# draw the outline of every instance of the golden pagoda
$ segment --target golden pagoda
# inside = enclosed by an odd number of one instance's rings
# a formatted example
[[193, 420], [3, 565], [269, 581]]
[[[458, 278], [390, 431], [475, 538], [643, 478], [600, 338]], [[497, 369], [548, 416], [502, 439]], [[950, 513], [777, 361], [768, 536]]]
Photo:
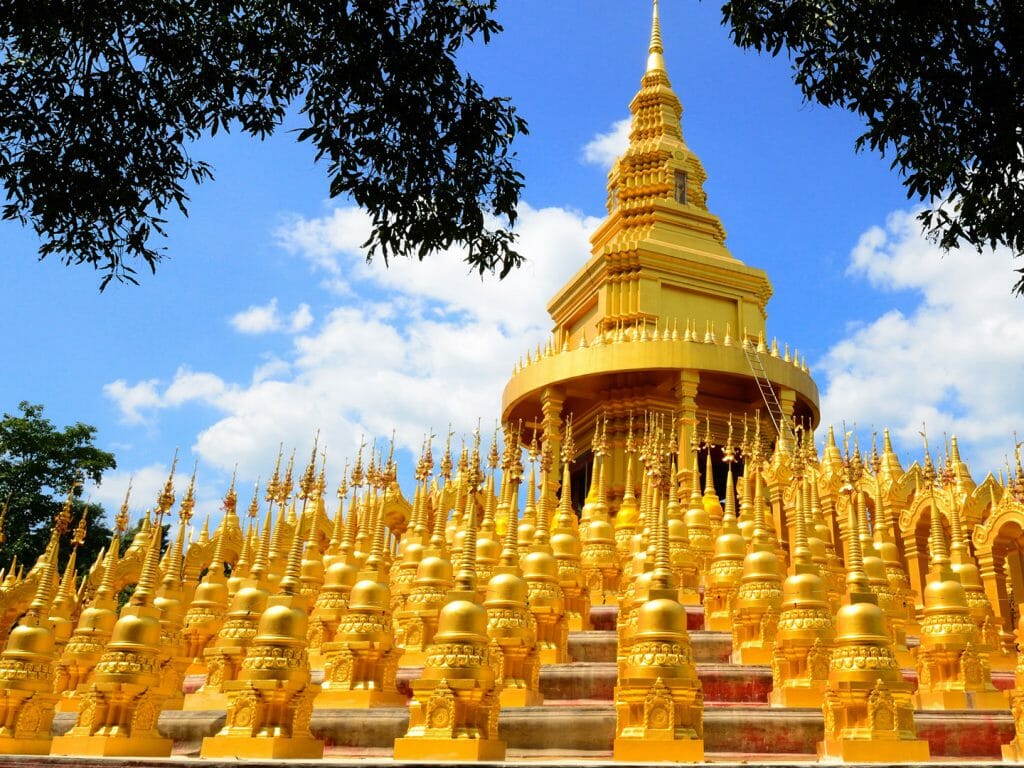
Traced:
[[829, 670], [829, 660], [835, 636], [832, 612], [817, 565], [813, 561], [808, 528], [808, 510], [804, 503], [804, 457], [799, 446], [793, 472], [797, 490], [796, 521], [796, 534], [793, 546], [791, 573], [783, 583], [783, 599], [772, 659], [773, 687], [768, 702], [775, 707], [822, 707]]
[[401, 648], [395, 646], [392, 628], [390, 598], [383, 560], [385, 529], [383, 515], [378, 515], [371, 551], [349, 596], [347, 610], [339, 619], [337, 632], [330, 642], [322, 643], [321, 652], [325, 662], [324, 681], [313, 705], [317, 708], [366, 708], [384, 706], [405, 706], [407, 699], [396, 688], [396, 675]]
[[488, 617], [486, 609], [481, 605], [475, 582], [476, 538], [476, 506], [467, 502], [468, 516], [459, 569], [455, 579], [455, 586], [440, 613], [437, 632], [429, 649], [422, 677], [412, 682], [413, 698], [410, 704], [409, 729], [405, 736], [394, 740], [394, 760], [473, 760], [502, 761], [505, 756], [505, 743], [498, 738], [498, 716], [500, 707], [494, 672], [489, 661]]
[[0, 754], [48, 754], [51, 746], [51, 728], [58, 696], [54, 691], [53, 664], [57, 655], [53, 622], [47, 615], [53, 597], [60, 534], [64, 533], [60, 525], [55, 525], [45, 553], [35, 595], [27, 611], [10, 633], [0, 659]]
[[168, 656], [161, 649], [160, 609], [154, 605], [157, 582], [162, 515], [174, 500], [170, 478], [162, 495], [156, 523], [152, 527], [140, 579], [128, 603], [121, 611], [105, 650], [95, 666], [90, 684], [82, 697], [75, 725], [65, 735], [53, 738], [51, 755], [131, 756], [168, 757], [173, 743], [158, 733], [157, 722], [166, 694], [161, 682], [161, 666]]
[[279, 592], [269, 598], [259, 620], [257, 632], [242, 662], [237, 679], [223, 684], [228, 697], [225, 726], [214, 736], [204, 738], [200, 754], [204, 758], [261, 758], [314, 759], [323, 757], [324, 742], [314, 737], [309, 730], [313, 701], [321, 687], [311, 682], [306, 645], [310, 599], [300, 593], [301, 556], [303, 545], [300, 525], [296, 521]]
[[635, 628], [630, 635], [615, 693], [616, 733], [613, 745], [613, 758], [618, 761], [704, 762], [703, 725], [703, 693], [693, 660], [693, 654], [686, 628], [686, 614], [680, 602], [669, 562], [666, 503], [662, 496], [667, 490], [668, 482], [663, 483], [659, 456], [652, 461], [653, 501], [653, 531], [656, 539], [654, 561], [644, 602], [636, 611]]
[[[611, 447], [604, 461], [610, 508], [616, 514], [626, 489], [628, 415], [632, 409], [674, 414], [681, 475], [691, 475], [691, 440], [696, 434], [699, 412], [703, 411], [716, 444], [723, 442], [729, 413], [744, 414], [764, 405], [761, 386], [771, 391], [772, 416], [781, 428], [795, 418], [818, 422], [818, 392], [808, 372], [795, 358], [786, 360], [754, 346], [765, 330], [766, 306], [773, 289], [765, 273], [738, 260], [726, 249], [724, 225], [708, 208], [704, 167], [682, 137], [682, 107], [668, 80], [656, 1], [648, 57], [640, 89], [630, 105], [632, 119], [628, 147], [609, 172], [607, 217], [591, 237], [591, 258], [547, 304], [553, 322], [552, 337], [542, 354], [533, 355], [515, 370], [503, 393], [502, 421], [534, 423], [538, 413], [544, 437], [552, 446], [552, 498], [558, 490], [560, 443], [565, 418], [571, 413], [578, 443], [593, 445], [599, 418]], [[587, 467], [572, 464], [571, 483], [581, 482]], [[707, 329], [703, 337], [690, 331], [690, 325]], [[709, 499], [709, 505], [720, 519], [721, 509]], [[686, 487], [700, 487], [696, 476]]]
[[[912, 685], [903, 679], [886, 625], [885, 616], [868, 584], [863, 568], [859, 536], [851, 535], [849, 539], [847, 600], [837, 613], [835, 646], [832, 652], [823, 705], [824, 721], [824, 738], [818, 747], [819, 758], [849, 762], [916, 762], [929, 760], [929, 743], [917, 738], [912, 697]], [[851, 532], [856, 528], [855, 512], [850, 502], [848, 520]], [[854, 489], [847, 470], [847, 480], [842, 489], [844, 495], [852, 495]]]

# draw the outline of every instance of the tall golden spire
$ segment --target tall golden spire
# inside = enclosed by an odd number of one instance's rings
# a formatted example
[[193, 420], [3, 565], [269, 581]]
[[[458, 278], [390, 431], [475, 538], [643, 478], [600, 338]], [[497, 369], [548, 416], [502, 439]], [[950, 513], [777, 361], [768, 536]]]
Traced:
[[663, 55], [664, 51], [662, 42], [660, 22], [658, 4], [658, 0], [653, 0], [653, 7], [652, 26], [646, 72], [648, 74], [666, 71]]

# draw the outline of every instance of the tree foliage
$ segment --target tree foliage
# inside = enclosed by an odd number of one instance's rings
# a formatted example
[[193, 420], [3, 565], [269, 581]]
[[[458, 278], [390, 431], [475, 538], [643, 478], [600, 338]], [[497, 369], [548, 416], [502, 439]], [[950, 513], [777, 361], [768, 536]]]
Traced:
[[[928, 205], [919, 218], [944, 250], [966, 243], [978, 249], [1007, 245], [1017, 256], [1024, 252], [1024, 59], [1024, 7], [1018, 2], [984, 2], [980, 0], [934, 0], [922, 3], [894, 3], [871, 0], [731, 0], [722, 9], [736, 44], [777, 55], [784, 49], [792, 60], [795, 81], [808, 100], [847, 109], [865, 118], [867, 128], [856, 144], [892, 156], [892, 167], [902, 174], [908, 197], [920, 199]], [[1024, 295], [1024, 267], [1014, 288]]]
[[497, 0], [195, 0], [108, 0], [86, 6], [55, 1], [0, 0], [0, 177], [6, 197], [3, 216], [32, 226], [41, 238], [40, 257], [56, 254], [67, 264], [89, 264], [102, 272], [101, 290], [113, 277], [134, 282], [138, 260], [153, 270], [166, 249], [153, 241], [163, 234], [168, 209], [187, 213], [188, 186], [213, 178], [211, 166], [188, 151], [195, 139], [233, 128], [260, 139], [278, 130], [293, 104], [301, 116], [298, 140], [311, 142], [327, 166], [331, 196], [348, 195], [372, 216], [369, 255], [424, 257], [435, 250], [462, 245], [473, 268], [505, 274], [520, 262], [512, 232], [522, 180], [509, 145], [527, 127], [506, 99], [487, 97], [479, 83], [457, 67], [457, 52], [471, 39], [487, 40], [501, 28], [491, 16]]
[[[71, 532], [78, 523], [85, 503], [78, 498], [83, 480], [99, 482], [104, 471], [116, 467], [114, 455], [94, 447], [95, 427], [79, 423], [58, 430], [43, 414], [43, 406], [20, 402], [17, 415], [5, 413], [0, 421], [0, 503], [8, 502], [3, 528], [5, 539], [0, 548], [0, 555], [5, 566], [15, 555], [21, 563], [31, 564], [45, 548], [55, 519], [73, 486], [75, 495], [69, 529], [61, 544], [61, 563], [65, 561], [70, 549], [68, 542]], [[86, 539], [78, 555], [78, 568], [86, 569], [101, 547], [108, 543], [111, 531], [104, 524], [102, 507], [93, 503], [89, 507]]]

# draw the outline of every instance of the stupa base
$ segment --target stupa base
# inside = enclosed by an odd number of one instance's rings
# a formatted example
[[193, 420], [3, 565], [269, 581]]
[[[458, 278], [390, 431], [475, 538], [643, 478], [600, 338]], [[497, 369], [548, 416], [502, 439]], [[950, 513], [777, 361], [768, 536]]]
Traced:
[[557, 648], [539, 648], [538, 653], [541, 665], [561, 664], [569, 662], [569, 657], [567, 652]]
[[321, 693], [314, 699], [313, 705], [314, 709], [325, 709], [329, 708], [344, 709], [363, 709], [379, 707], [407, 707], [409, 698], [398, 692], [389, 692], [371, 689], [337, 690], [321, 689]]
[[917, 692], [914, 697], [915, 708], [923, 710], [993, 709], [998, 710], [1006, 709], [1008, 705], [1006, 692], [997, 690], [988, 691], [970, 692], [955, 690]]
[[773, 689], [769, 694], [768, 700], [770, 707], [808, 708], [822, 709], [824, 694], [824, 682], [819, 686], [797, 686], [783, 687], [779, 689]]
[[427, 659], [427, 652], [424, 650], [411, 650], [405, 649], [399, 658], [398, 668], [417, 667], [424, 667]]
[[1002, 745], [1001, 750], [1003, 762], [1020, 762], [1024, 761], [1024, 751], [1022, 751], [1016, 739], [1008, 744]]
[[655, 740], [647, 738], [615, 738], [613, 745], [613, 759], [617, 761], [630, 762], [704, 762], [704, 741], [699, 739], [677, 739]]
[[[679, 588], [678, 601], [681, 605], [687, 606], [685, 605], [697, 606], [701, 604], [701, 600], [699, 592], [691, 588]], [[731, 625], [726, 629], [731, 629]]]
[[495, 739], [477, 739], [461, 738], [457, 739], [402, 737], [395, 740], [393, 759], [397, 761], [401, 760], [504, 761], [506, 752], [506, 742]]
[[916, 666], [916, 659], [914, 655], [909, 649], [903, 648], [896, 648], [895, 653], [896, 661], [901, 669], [914, 669]]
[[709, 616], [705, 615], [705, 628], [710, 631], [719, 632], [730, 632], [732, 628], [732, 620], [731, 615], [724, 615], [716, 614]]
[[226, 710], [229, 698], [226, 692], [218, 692], [199, 690], [186, 695], [181, 709], [185, 711], [195, 711]]
[[55, 712], [76, 713], [80, 710], [81, 698], [76, 695], [68, 695], [70, 696], [61, 695], [55, 707]]
[[746, 665], [771, 665], [774, 646], [744, 646], [737, 650], [733, 650], [731, 657], [732, 663]]
[[928, 741], [915, 739], [826, 739], [818, 744], [817, 752], [819, 759], [859, 763], [890, 763], [925, 762], [931, 758]]
[[0, 737], [0, 754], [7, 755], [46, 755], [50, 754], [53, 739], [49, 736], [42, 738], [24, 738]]
[[968, 694], [973, 709], [991, 709], [1000, 710], [1008, 708], [1006, 691], [994, 690], [989, 691], [973, 692]]
[[264, 736], [249, 737], [231, 736], [213, 736], [204, 738], [200, 752], [200, 758], [288, 759], [323, 759], [324, 741], [310, 737]]
[[569, 632], [589, 631], [591, 629], [589, 617], [585, 622], [582, 615], [578, 613], [571, 614], [566, 614], [566, 620]]
[[57, 756], [121, 757], [169, 757], [173, 746], [173, 740], [158, 737], [111, 736], [103, 735], [82, 736], [70, 735], [53, 737], [50, 754]]
[[544, 701], [544, 696], [538, 691], [532, 690], [525, 688], [503, 688], [500, 693], [499, 697], [500, 707], [504, 708], [511, 707], [522, 707], [541, 706]]

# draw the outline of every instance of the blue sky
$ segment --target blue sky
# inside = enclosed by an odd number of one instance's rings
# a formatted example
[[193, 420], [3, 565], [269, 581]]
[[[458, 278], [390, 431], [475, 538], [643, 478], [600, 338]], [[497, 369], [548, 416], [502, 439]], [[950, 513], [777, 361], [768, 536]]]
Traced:
[[[518, 143], [519, 165], [527, 180], [521, 223], [522, 249], [531, 263], [503, 283], [469, 274], [454, 253], [418, 263], [364, 265], [359, 249], [366, 222], [345, 200], [328, 200], [325, 171], [286, 129], [262, 144], [233, 134], [201, 141], [192, 153], [214, 164], [217, 180], [192, 190], [191, 217], [170, 221], [169, 258], [136, 286], [112, 284], [103, 295], [91, 270], [37, 261], [35, 236], [11, 223], [0, 224], [5, 279], [0, 286], [8, 333], [3, 334], [0, 407], [10, 413], [22, 399], [43, 404], [57, 425], [81, 420], [99, 427], [99, 443], [117, 454], [119, 466], [93, 495], [112, 507], [134, 473], [137, 509], [151, 504], [176, 446], [187, 469], [198, 460], [200, 507], [215, 512], [236, 461], [245, 484], [270, 473], [279, 442], [306, 459], [314, 430], [320, 428], [328, 448], [328, 481], [335, 486], [362, 433], [385, 437], [395, 428], [400, 449], [418, 447], [427, 428], [443, 435], [449, 422], [467, 434], [480, 417], [488, 436], [499, 411], [501, 389], [518, 355], [546, 336], [545, 301], [587, 257], [587, 236], [603, 215], [606, 170], [646, 60], [651, 10], [645, 0], [505, 0], [499, 14], [506, 30], [489, 45], [467, 49], [463, 64], [495, 95], [509, 95], [531, 127]], [[1006, 253], [941, 255], [919, 234], [901, 185], [885, 159], [852, 150], [861, 125], [850, 114], [803, 103], [786, 62], [740, 51], [730, 43], [716, 3], [662, 2], [662, 21], [668, 72], [684, 107], [683, 134], [708, 171], [709, 208], [723, 219], [733, 255], [768, 272], [776, 291], [769, 305], [769, 332], [804, 353], [821, 390], [825, 420], [856, 422], [863, 439], [888, 424], [907, 466], [920, 454], [916, 432], [925, 420], [937, 446], [944, 430], [956, 431], [977, 480], [1002, 464], [1015, 428], [1024, 432], [1024, 411], [1015, 384], [1024, 372], [1024, 303], [1009, 296], [1012, 263]]]

